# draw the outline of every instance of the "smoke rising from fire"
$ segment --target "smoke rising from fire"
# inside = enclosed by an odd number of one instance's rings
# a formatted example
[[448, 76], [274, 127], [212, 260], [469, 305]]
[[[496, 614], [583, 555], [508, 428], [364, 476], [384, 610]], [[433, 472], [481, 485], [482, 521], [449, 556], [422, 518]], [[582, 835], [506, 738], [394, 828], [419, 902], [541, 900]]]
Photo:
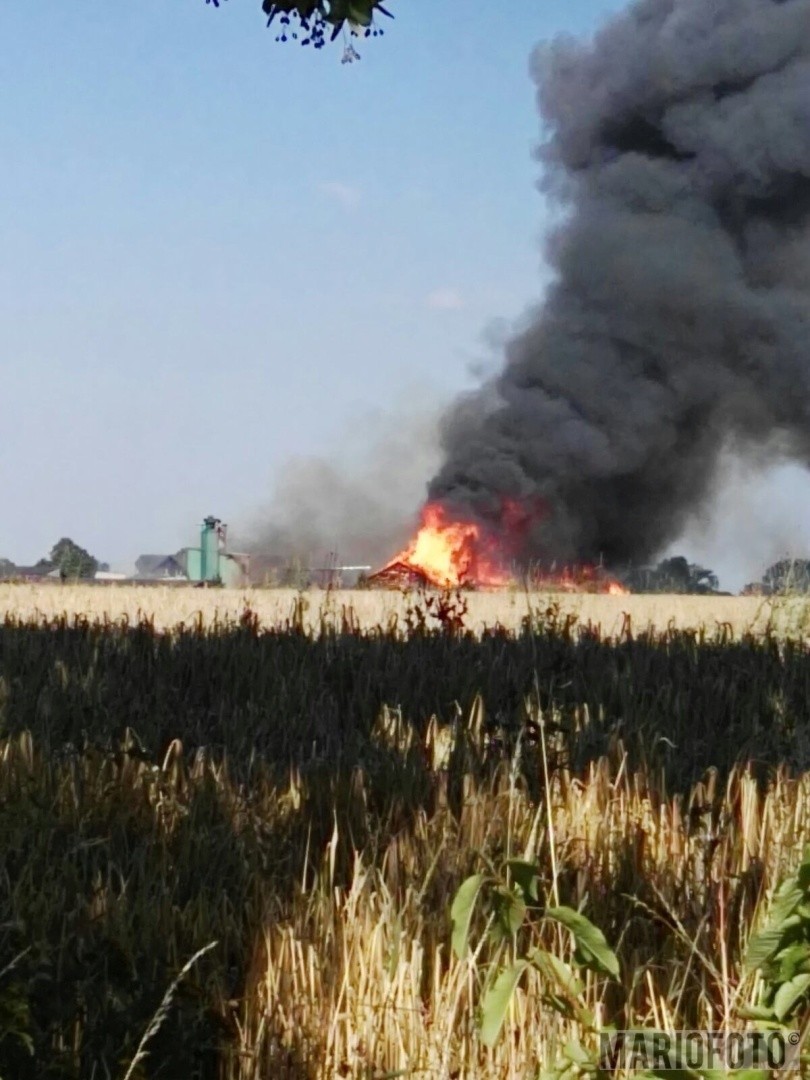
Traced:
[[536, 50], [531, 65], [548, 137], [537, 154], [545, 169], [544, 190], [566, 207], [566, 217], [549, 241], [548, 257], [556, 276], [542, 305], [508, 344], [503, 370], [449, 410], [442, 424], [443, 463], [429, 486], [429, 497], [497, 523], [505, 500], [543, 508], [522, 552], [527, 556], [625, 563], [649, 559], [675, 539], [714, 490], [722, 457], [730, 442], [810, 464], [810, 0], [638, 0], [587, 44], [564, 39]]
[[[289, 560], [297, 559], [314, 566], [327, 566], [330, 560], [378, 566], [406, 541], [414, 526], [414, 512], [424, 492], [424, 479], [436, 466], [439, 459], [437, 444], [438, 417], [435, 411], [419, 407], [404, 407], [380, 416], [367, 415], [357, 418], [335, 452], [328, 457], [298, 457], [285, 463], [268, 509], [236, 542], [248, 551], [267, 552]], [[401, 394], [420, 402], [432, 396], [424, 387]]]

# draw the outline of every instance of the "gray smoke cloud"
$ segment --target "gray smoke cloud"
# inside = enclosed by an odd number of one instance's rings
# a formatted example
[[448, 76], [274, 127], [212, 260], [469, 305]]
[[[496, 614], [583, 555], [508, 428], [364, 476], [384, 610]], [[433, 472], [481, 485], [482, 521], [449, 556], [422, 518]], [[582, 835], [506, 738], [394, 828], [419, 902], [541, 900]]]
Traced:
[[751, 461], [736, 455], [725, 455], [719, 469], [717, 490], [708, 505], [689, 522], [682, 537], [661, 555], [681, 555], [688, 553], [690, 561], [709, 567], [716, 572], [724, 589], [739, 591], [747, 584], [759, 581], [765, 569], [780, 560], [805, 558], [807, 554], [807, 538], [810, 534], [810, 503], [807, 498], [807, 474], [802, 468], [794, 464], [782, 464], [762, 469], [757, 460]]
[[432, 395], [423, 388], [402, 393], [419, 404], [390, 410], [384, 414], [359, 416], [329, 458], [317, 455], [289, 460], [282, 470], [267, 510], [259, 514], [252, 526], [245, 526], [236, 542], [245, 551], [271, 554], [285, 560], [299, 559], [312, 566], [325, 567], [334, 562], [379, 567], [404, 545], [414, 531], [424, 491], [424, 478], [438, 465], [438, 409], [427, 409], [421, 403]]
[[590, 44], [564, 39], [537, 49], [531, 63], [547, 137], [537, 155], [544, 166], [544, 189], [568, 210], [549, 243], [548, 257], [556, 275], [544, 302], [509, 343], [502, 372], [452, 407], [442, 424], [443, 463], [429, 486], [429, 496], [463, 508], [499, 525], [505, 498], [544, 510], [524, 543], [524, 556], [589, 560], [602, 556], [613, 565], [649, 559], [677, 537], [715, 490], [720, 464], [730, 443], [808, 464], [810, 452], [810, 0], [640, 0], [605, 26]]

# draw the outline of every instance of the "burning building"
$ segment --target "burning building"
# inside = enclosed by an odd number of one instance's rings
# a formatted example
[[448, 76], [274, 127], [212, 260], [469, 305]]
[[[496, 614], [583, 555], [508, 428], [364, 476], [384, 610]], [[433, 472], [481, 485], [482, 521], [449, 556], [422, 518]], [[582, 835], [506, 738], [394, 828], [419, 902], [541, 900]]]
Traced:
[[409, 586], [444, 588], [500, 588], [520, 580], [533, 587], [569, 591], [625, 593], [626, 589], [598, 565], [569, 566], [544, 568], [536, 564], [527, 566], [508, 559], [511, 554], [519, 556], [526, 531], [532, 524], [532, 516], [521, 513], [518, 505], [503, 511], [500, 528], [496, 529], [486, 522], [461, 515], [438, 502], [431, 502], [424, 507], [419, 528], [410, 544], [379, 571], [368, 579], [371, 585], [396, 587]]

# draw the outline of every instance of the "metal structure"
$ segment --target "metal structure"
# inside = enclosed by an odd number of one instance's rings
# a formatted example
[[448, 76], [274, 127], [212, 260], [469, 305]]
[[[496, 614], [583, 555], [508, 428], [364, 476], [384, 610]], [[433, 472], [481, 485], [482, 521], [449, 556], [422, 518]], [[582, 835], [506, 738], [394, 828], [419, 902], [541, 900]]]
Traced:
[[249, 556], [226, 551], [227, 527], [220, 519], [208, 515], [201, 524], [200, 544], [199, 548], [185, 548], [180, 554], [183, 561], [186, 576], [189, 581], [197, 584], [220, 585], [231, 587], [238, 587], [247, 583], [249, 572]]

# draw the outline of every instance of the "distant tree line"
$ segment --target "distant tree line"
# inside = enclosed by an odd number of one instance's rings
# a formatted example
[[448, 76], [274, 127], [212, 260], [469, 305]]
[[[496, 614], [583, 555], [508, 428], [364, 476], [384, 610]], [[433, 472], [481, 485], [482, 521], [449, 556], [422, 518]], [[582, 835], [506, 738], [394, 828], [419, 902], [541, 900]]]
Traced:
[[767, 595], [794, 593], [807, 594], [810, 590], [810, 559], [782, 559], [768, 568], [763, 576], [762, 582], [748, 585], [744, 591], [750, 593], [761, 593]]
[[[690, 562], [684, 556], [675, 556], [663, 560], [653, 567], [631, 569], [622, 575], [622, 579], [633, 592], [652, 593], [674, 593], [702, 595], [718, 594], [719, 590], [718, 577], [711, 570]], [[810, 594], [810, 559], [783, 559], [770, 566], [764, 573], [761, 581], [748, 584], [743, 590], [744, 594], [771, 595], [790, 593]]]
[[57, 571], [61, 580], [85, 580], [92, 579], [98, 570], [109, 569], [108, 565], [100, 562], [85, 549], [69, 538], [63, 537], [53, 546], [48, 557], [39, 559], [32, 567], [20, 567], [7, 558], [0, 558], [0, 578], [12, 578], [21, 573], [29, 574], [33, 572], [45, 576]]
[[622, 578], [631, 591], [643, 593], [709, 594], [717, 593], [719, 589], [718, 577], [712, 571], [697, 564], [691, 563], [683, 556], [675, 556], [663, 560], [654, 567], [634, 568], [623, 574]]

